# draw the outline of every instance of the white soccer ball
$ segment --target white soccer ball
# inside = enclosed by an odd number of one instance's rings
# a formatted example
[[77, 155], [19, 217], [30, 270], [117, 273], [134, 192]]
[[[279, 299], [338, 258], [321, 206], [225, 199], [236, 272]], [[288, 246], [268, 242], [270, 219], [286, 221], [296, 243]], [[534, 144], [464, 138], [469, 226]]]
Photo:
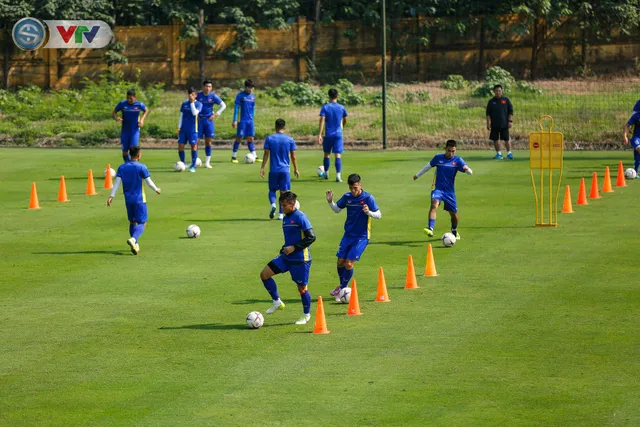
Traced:
[[174, 171], [179, 172], [181, 172], [185, 170], [186, 168], [186, 164], [181, 161], [179, 161], [175, 163], [174, 167]]
[[351, 289], [350, 287], [346, 287], [341, 289], [338, 295], [341, 303], [349, 303], [351, 295]]
[[316, 171], [318, 176], [321, 177], [323, 177], [325, 172], [324, 167], [322, 165], [318, 167]]
[[255, 162], [256, 158], [256, 156], [251, 153], [247, 153], [245, 156], [245, 163], [249, 164], [253, 164]]
[[202, 160], [199, 158], [197, 158], [196, 161], [196, 167], [201, 167], [202, 165]]
[[447, 232], [449, 233], [445, 233], [442, 237], [442, 242], [445, 247], [451, 247], [455, 245], [457, 239], [453, 233]]
[[198, 225], [192, 224], [187, 227], [186, 232], [187, 236], [190, 238], [196, 238], [200, 236], [201, 231]]
[[[110, 172], [112, 178], [115, 178], [116, 174], [116, 172], [113, 168], [109, 168]], [[105, 169], [104, 174], [103, 176], [106, 177], [107, 175], [107, 169]]]
[[625, 178], [630, 179], [635, 179], [637, 175], [637, 174], [635, 170], [631, 168], [629, 168], [625, 170]]
[[254, 311], [248, 314], [246, 318], [246, 322], [248, 327], [252, 329], [258, 329], [263, 326], [264, 322], [264, 318], [262, 314], [260, 312]]

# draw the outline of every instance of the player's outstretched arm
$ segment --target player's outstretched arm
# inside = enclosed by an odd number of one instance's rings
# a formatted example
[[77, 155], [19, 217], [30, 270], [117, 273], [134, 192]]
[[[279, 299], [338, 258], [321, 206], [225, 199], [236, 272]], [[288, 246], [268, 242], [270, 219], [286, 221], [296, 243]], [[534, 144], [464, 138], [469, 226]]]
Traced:
[[113, 187], [110, 196], [107, 201], [107, 206], [111, 206], [112, 202], [121, 183], [122, 182], [121, 177], [117, 176], [114, 182], [113, 183]]
[[431, 163], [429, 163], [419, 171], [413, 178], [414, 181], [418, 179], [421, 176], [432, 168]]
[[464, 172], [469, 175], [472, 175], [473, 173], [472, 169], [468, 166], [466, 164], [463, 168]]

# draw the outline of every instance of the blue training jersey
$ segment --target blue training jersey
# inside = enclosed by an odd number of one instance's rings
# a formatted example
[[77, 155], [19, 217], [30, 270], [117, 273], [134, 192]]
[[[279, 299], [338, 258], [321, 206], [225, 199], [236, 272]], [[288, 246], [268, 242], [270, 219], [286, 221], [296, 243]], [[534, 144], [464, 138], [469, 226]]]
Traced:
[[264, 149], [270, 149], [270, 172], [289, 172], [290, 166], [290, 153], [296, 150], [296, 146], [293, 138], [283, 133], [276, 133], [268, 136], [265, 140], [264, 145]]
[[130, 104], [125, 100], [118, 102], [115, 108], [115, 111], [118, 112], [122, 111], [122, 132], [127, 132], [138, 131], [139, 129], [138, 125], [140, 112], [148, 110], [142, 102], [138, 101], [134, 101], [134, 103]]
[[351, 192], [347, 192], [340, 198], [336, 204], [339, 208], [347, 210], [347, 216], [344, 227], [345, 235], [360, 238], [370, 238], [371, 226], [371, 217], [364, 213], [363, 206], [368, 205], [370, 211], [378, 211], [379, 209], [373, 196], [363, 190], [359, 196], [354, 197]]
[[[284, 236], [284, 246], [292, 246], [301, 241], [304, 237], [303, 231], [309, 230], [313, 227], [305, 214], [299, 210], [295, 210], [290, 214], [284, 216], [282, 224]], [[304, 250], [295, 252], [284, 256], [287, 261], [298, 262], [305, 261], [311, 261], [311, 256], [309, 248], [305, 248]]]
[[434, 189], [447, 193], [455, 193], [455, 177], [458, 172], [463, 172], [466, 165], [465, 161], [461, 158], [455, 155], [450, 159], [446, 158], [445, 154], [438, 154], [430, 161], [430, 165], [437, 168], [434, 180]]
[[120, 165], [115, 176], [121, 178], [124, 196], [126, 204], [133, 204], [146, 203], [146, 198], [143, 187], [144, 180], [150, 176], [147, 166], [136, 161], [132, 161]]
[[[254, 118], [254, 111], [256, 99], [252, 93], [250, 94], [245, 91], [240, 91], [237, 95], [235, 99], [234, 121], [249, 122], [253, 122]], [[238, 108], [240, 111], [239, 121], [237, 116], [238, 112]]]
[[324, 104], [319, 115], [325, 118], [325, 124], [326, 128], [325, 135], [329, 137], [342, 135], [342, 122], [343, 118], [349, 116], [344, 106], [336, 102], [329, 102], [331, 103]]
[[[180, 130], [186, 132], [198, 132], [198, 115], [194, 116], [192, 113], [189, 100], [182, 102], [181, 106], [180, 111], [182, 115], [182, 119], [181, 123]], [[196, 100], [194, 103], [196, 108], [200, 112], [202, 109], [202, 103]]]
[[635, 111], [627, 123], [632, 127], [633, 131], [632, 138], [640, 138], [640, 111]]
[[198, 92], [196, 100], [202, 104], [202, 109], [198, 117], [205, 118], [210, 118], [213, 114], [213, 105], [221, 105], [222, 101], [220, 97], [218, 97], [215, 93], [211, 92], [207, 95], [202, 92]]

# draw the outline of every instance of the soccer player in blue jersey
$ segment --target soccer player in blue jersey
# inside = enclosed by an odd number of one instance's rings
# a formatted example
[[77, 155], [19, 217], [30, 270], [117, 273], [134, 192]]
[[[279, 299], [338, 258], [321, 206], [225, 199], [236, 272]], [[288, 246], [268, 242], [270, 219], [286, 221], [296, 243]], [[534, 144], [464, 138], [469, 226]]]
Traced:
[[[210, 163], [212, 152], [212, 142], [215, 135], [214, 121], [226, 108], [226, 104], [212, 90], [212, 82], [206, 79], [203, 83], [203, 90], [197, 93], [196, 100], [202, 104], [202, 109], [199, 115], [198, 138], [200, 139], [205, 138], [205, 148], [206, 160], [204, 166], [207, 168], [212, 168]], [[214, 105], [219, 105], [220, 107], [215, 113], [213, 110]]]
[[[634, 169], [636, 172], [636, 178], [640, 179], [640, 174], [638, 174], [640, 165], [640, 101], [638, 101], [634, 107], [634, 111], [630, 118], [625, 125], [623, 138], [625, 144], [629, 144], [630, 141], [634, 150]], [[632, 134], [632, 138], [629, 141], [628, 134], [631, 130]]]
[[249, 79], [244, 82], [245, 89], [236, 95], [232, 127], [237, 128], [236, 139], [233, 146], [231, 163], [238, 163], [237, 154], [240, 144], [243, 138], [247, 139], [249, 151], [255, 156], [258, 163], [263, 161], [257, 158], [254, 141], [255, 134], [254, 121], [254, 111], [256, 99], [253, 93], [254, 87], [254, 82]]
[[192, 162], [190, 168], [190, 172], [195, 173], [196, 162], [198, 157], [198, 116], [202, 110], [202, 104], [197, 99], [197, 90], [191, 86], [188, 90], [188, 100], [183, 102], [180, 109], [180, 115], [178, 125], [178, 152], [180, 161], [185, 162], [185, 155], [184, 148], [187, 143], [191, 145], [191, 158]]
[[306, 324], [310, 319], [311, 297], [307, 288], [311, 263], [311, 258], [309, 247], [316, 239], [315, 233], [309, 220], [305, 214], [296, 209], [296, 194], [289, 191], [281, 192], [279, 200], [284, 210], [285, 215], [282, 222], [284, 237], [284, 242], [279, 255], [267, 264], [260, 274], [260, 278], [273, 300], [273, 304], [265, 313], [271, 314], [278, 310], [285, 309], [285, 304], [280, 299], [276, 282], [272, 276], [289, 271], [292, 279], [297, 285], [302, 301], [303, 313], [294, 324]]
[[133, 254], [137, 255], [140, 250], [138, 240], [144, 231], [148, 218], [145, 192], [143, 188], [143, 181], [154, 191], [160, 195], [161, 189], [156, 187], [151, 178], [147, 166], [139, 162], [141, 155], [140, 149], [137, 145], [129, 149], [129, 153], [131, 157], [131, 161], [123, 164], [118, 168], [115, 181], [110, 196], [107, 201], [107, 206], [111, 206], [113, 200], [120, 185], [122, 184], [128, 218], [130, 222], [129, 231], [130, 237], [127, 242]]
[[[134, 89], [129, 89], [126, 94], [126, 100], [120, 101], [112, 112], [112, 116], [117, 123], [122, 123], [121, 134], [122, 156], [125, 163], [131, 160], [129, 153], [129, 148], [135, 146], [139, 145], [140, 128], [144, 127], [144, 121], [149, 112], [146, 106], [141, 102], [136, 100], [136, 93]], [[122, 117], [118, 116], [118, 112], [121, 112]], [[140, 112], [144, 113], [140, 118]]]
[[[285, 134], [285, 120], [280, 118], [276, 120], [275, 125], [276, 133], [268, 136], [265, 140], [264, 147], [264, 161], [259, 172], [263, 179], [265, 175], [265, 164], [270, 160], [270, 169], [268, 177], [269, 189], [269, 200], [271, 207], [269, 217], [273, 220], [276, 210], [276, 191], [280, 190], [281, 196], [283, 191], [290, 190], [290, 160], [293, 165], [296, 178], [299, 178], [299, 173], [295, 151], [296, 149], [295, 141], [289, 136]], [[283, 209], [281, 204], [280, 209], [279, 219], [283, 219]]]
[[[328, 180], [330, 164], [330, 156], [333, 151], [335, 158], [336, 178], [336, 182], [342, 182], [341, 176], [342, 164], [341, 156], [344, 150], [342, 130], [347, 121], [347, 112], [344, 106], [337, 102], [338, 96], [338, 91], [333, 88], [327, 91], [330, 99], [329, 103], [324, 104], [320, 112], [318, 143], [323, 145], [324, 157], [323, 161], [324, 169], [324, 178]], [[326, 123], [326, 131], [324, 139], [322, 134]]]
[[459, 220], [457, 204], [455, 192], [455, 179], [457, 172], [464, 172], [469, 175], [473, 173], [471, 169], [462, 158], [456, 155], [456, 140], [448, 140], [446, 143], [446, 149], [445, 153], [434, 156], [432, 160], [413, 177], [414, 181], [433, 167], [437, 168], [434, 179], [433, 188], [431, 195], [431, 205], [429, 213], [429, 221], [428, 228], [423, 229], [426, 235], [433, 237], [436, 218], [436, 210], [442, 201], [444, 204], [444, 209], [449, 212], [451, 219], [451, 232], [456, 236], [456, 240], [461, 238], [457, 230]]
[[373, 196], [362, 189], [360, 176], [354, 173], [348, 176], [349, 192], [345, 193], [335, 204], [333, 190], [327, 190], [326, 197], [330, 207], [335, 213], [339, 213], [342, 209], [347, 208], [347, 215], [344, 227], [344, 233], [337, 252], [337, 269], [339, 284], [329, 295], [336, 297], [336, 301], [340, 301], [338, 294], [341, 288], [347, 287], [354, 273], [354, 265], [360, 258], [367, 246], [370, 238], [371, 228], [371, 218], [380, 219], [382, 214]]

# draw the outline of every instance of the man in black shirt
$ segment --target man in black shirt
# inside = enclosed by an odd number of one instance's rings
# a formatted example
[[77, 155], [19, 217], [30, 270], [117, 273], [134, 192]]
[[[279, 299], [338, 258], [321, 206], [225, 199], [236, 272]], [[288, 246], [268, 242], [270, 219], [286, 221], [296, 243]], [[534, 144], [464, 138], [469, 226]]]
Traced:
[[509, 134], [509, 130], [512, 126], [513, 112], [513, 107], [511, 102], [508, 98], [503, 96], [503, 90], [502, 86], [498, 84], [493, 87], [495, 96], [489, 101], [486, 110], [487, 129], [490, 131], [490, 138], [494, 143], [496, 154], [494, 159], [504, 159], [501, 152], [499, 140], [504, 140], [507, 151], [507, 159], [513, 159]]

